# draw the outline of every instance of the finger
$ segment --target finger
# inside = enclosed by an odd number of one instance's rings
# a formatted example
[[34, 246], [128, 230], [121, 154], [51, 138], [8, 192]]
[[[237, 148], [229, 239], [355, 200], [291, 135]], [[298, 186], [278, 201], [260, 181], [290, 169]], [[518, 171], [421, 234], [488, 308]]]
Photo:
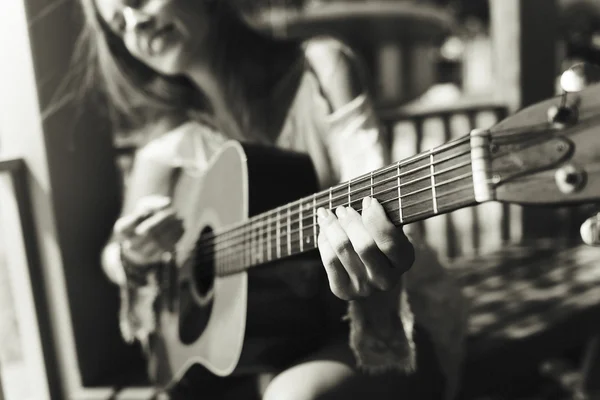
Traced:
[[136, 226], [156, 212], [166, 208], [170, 206], [170, 198], [163, 196], [152, 196], [144, 196], [138, 203], [131, 214], [123, 216], [116, 221], [114, 230], [117, 235], [124, 236], [133, 235]]
[[363, 263], [365, 267], [369, 281], [377, 288], [381, 290], [388, 290], [392, 287], [394, 282], [391, 272], [391, 265], [390, 261], [381, 251], [368, 231], [365, 227], [361, 217], [354, 209], [347, 207], [339, 207], [336, 211], [340, 224], [348, 237], [356, 253]]
[[372, 237], [380, 250], [384, 253], [391, 263], [393, 272], [398, 270], [402, 273], [408, 270], [413, 264], [415, 255], [413, 246], [404, 233], [401, 228], [394, 226], [388, 218], [383, 207], [375, 198], [365, 197], [363, 200], [362, 220], [365, 227]]
[[343, 300], [351, 300], [354, 296], [354, 289], [350, 277], [340, 261], [339, 261], [335, 252], [328, 242], [323, 231], [318, 236], [317, 240], [320, 256], [327, 275], [330, 288], [334, 295]]
[[117, 237], [125, 237], [130, 236], [134, 234], [135, 227], [146, 218], [151, 214], [135, 214], [125, 215], [117, 220], [114, 227], [114, 232]]
[[320, 232], [323, 233], [327, 241], [333, 250], [338, 259], [347, 272], [349, 276], [356, 293], [361, 296], [369, 295], [370, 289], [368, 282], [368, 276], [361, 260], [355, 252], [349, 239], [336, 217], [331, 211], [320, 208], [318, 211], [318, 222], [321, 228]]
[[125, 253], [133, 262], [141, 264], [157, 261], [157, 257], [160, 258], [165, 251], [164, 249], [160, 247], [156, 241], [149, 237], [141, 237], [137, 236], [123, 242], [123, 249]]
[[136, 204], [134, 208], [136, 214], [140, 214], [151, 213], [159, 211], [168, 207], [171, 205], [171, 198], [167, 196], [161, 195], [148, 195], [141, 198]]
[[183, 234], [184, 232], [182, 221], [178, 219], [170, 219], [161, 225], [159, 229], [152, 233], [152, 236], [164, 250], [168, 251], [172, 250]]
[[169, 219], [175, 219], [175, 210], [171, 208], [167, 208], [159, 211], [155, 213], [141, 222], [135, 229], [135, 234], [141, 236], [151, 236], [155, 235], [162, 229], [163, 225], [168, 223]]

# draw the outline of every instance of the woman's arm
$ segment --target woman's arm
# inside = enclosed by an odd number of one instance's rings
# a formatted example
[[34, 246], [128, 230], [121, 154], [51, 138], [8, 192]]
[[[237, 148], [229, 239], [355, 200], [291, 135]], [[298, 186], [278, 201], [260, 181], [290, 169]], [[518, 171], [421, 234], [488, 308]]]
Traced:
[[164, 206], [168, 202], [169, 192], [173, 171], [172, 167], [155, 161], [151, 158], [146, 157], [141, 153], [135, 157], [133, 166], [128, 181], [128, 187], [126, 188], [124, 202], [120, 218], [116, 222], [113, 235], [103, 251], [102, 256], [102, 266], [105, 273], [112, 282], [121, 285], [125, 284], [125, 277], [121, 260], [120, 233], [128, 227], [133, 225], [143, 212], [143, 208], [154, 208]]
[[336, 40], [327, 39], [313, 41], [308, 44], [306, 53], [320, 84], [322, 93], [330, 105], [330, 113], [327, 120], [328, 131], [324, 133], [324, 141], [334, 167], [337, 173], [339, 181], [346, 181], [360, 175], [382, 167], [389, 163], [388, 153], [385, 149], [385, 143], [381, 125], [375, 112], [368, 88], [365, 68], [359, 56], [353, 53], [351, 49]]
[[[115, 283], [121, 285], [125, 284], [125, 277], [121, 260], [122, 245], [127, 235], [133, 235], [133, 231], [139, 226], [144, 215], [161, 210], [163, 211], [158, 218], [172, 216], [172, 211], [168, 209], [170, 200], [170, 190], [172, 183], [174, 167], [153, 157], [153, 147], [149, 147], [143, 147], [136, 152], [132, 168], [129, 176], [120, 218], [116, 221], [113, 234], [110, 240], [103, 250], [102, 259], [102, 266], [109, 279]], [[147, 222], [146, 226], [142, 225], [141, 229], [149, 229]], [[134, 261], [142, 263], [139, 257]]]
[[[344, 299], [362, 297], [374, 290], [388, 290], [396, 286], [402, 273], [411, 267], [414, 257], [411, 244], [400, 229], [396, 229], [386, 216], [382, 206], [374, 199], [365, 199], [361, 215], [351, 208], [339, 207], [334, 213], [323, 209], [319, 212], [322, 233], [319, 237], [319, 248], [334, 294]], [[338, 171], [339, 181], [344, 181], [385, 165], [385, 153], [378, 123], [367, 94], [359, 58], [340, 42], [326, 39], [307, 43], [306, 54], [320, 83], [322, 95], [327, 98], [331, 108], [324, 140], [332, 162]]]
[[[394, 290], [369, 296], [350, 303], [351, 331], [351, 342], [358, 360], [374, 357], [380, 360], [385, 359], [391, 364], [409, 366], [414, 364], [414, 352], [412, 340], [412, 327], [415, 320], [430, 333], [436, 349], [437, 355], [448, 381], [448, 394], [452, 393], [456, 388], [458, 372], [462, 357], [463, 339], [466, 328], [466, 307], [459, 288], [440, 263], [434, 251], [418, 237], [409, 236], [416, 250], [414, 265], [403, 277], [404, 282]], [[360, 64], [351, 52], [336, 56], [335, 44], [327, 58], [340, 60], [328, 71], [321, 71], [329, 75], [320, 77], [325, 94], [330, 96], [331, 103], [335, 108], [330, 116], [330, 128], [327, 139], [330, 155], [340, 170], [340, 180], [346, 180], [389, 164], [389, 162], [376, 113], [363, 84], [364, 80]], [[388, 310], [390, 302], [400, 306], [396, 311], [402, 326], [377, 317], [384, 310]], [[395, 337], [398, 343], [408, 344], [408, 362], [398, 359], [399, 349], [384, 338]], [[379, 343], [381, 348], [393, 347], [395, 351], [386, 351], [382, 354], [373, 355], [369, 343]], [[405, 335], [407, 342], [400, 339]], [[371, 364], [372, 369], [377, 370], [376, 366]], [[321, 53], [328, 52], [322, 48]], [[365, 221], [367, 226], [372, 224]]]

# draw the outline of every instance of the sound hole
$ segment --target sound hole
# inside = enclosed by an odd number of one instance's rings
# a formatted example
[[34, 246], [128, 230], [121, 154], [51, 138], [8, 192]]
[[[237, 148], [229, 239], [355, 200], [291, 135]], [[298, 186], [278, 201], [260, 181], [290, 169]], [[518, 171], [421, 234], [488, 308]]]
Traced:
[[202, 232], [196, 246], [194, 253], [195, 262], [192, 269], [192, 274], [195, 287], [198, 295], [204, 299], [208, 296], [212, 296], [212, 292], [215, 274], [214, 251], [215, 251], [212, 229], [206, 227]]
[[211, 238], [213, 231], [209, 228], [205, 228], [202, 232], [194, 250], [187, 261], [185, 267], [189, 274], [187, 279], [183, 279], [180, 285], [179, 307], [180, 311], [179, 326], [179, 333], [180, 339], [183, 343], [188, 345], [194, 343], [203, 333], [211, 317], [213, 301], [213, 289], [215, 273], [214, 252], [214, 244]]

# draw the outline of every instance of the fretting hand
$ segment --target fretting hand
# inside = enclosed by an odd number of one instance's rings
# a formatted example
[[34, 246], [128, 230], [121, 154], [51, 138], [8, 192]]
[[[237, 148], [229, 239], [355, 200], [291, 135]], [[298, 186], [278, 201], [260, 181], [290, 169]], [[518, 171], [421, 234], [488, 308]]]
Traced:
[[365, 197], [362, 203], [362, 215], [350, 207], [337, 207], [334, 213], [321, 207], [317, 212], [320, 231], [318, 238], [318, 245], [322, 261], [325, 267], [332, 292], [338, 297], [344, 300], [350, 300], [368, 296], [375, 290], [384, 291], [395, 287], [403, 273], [410, 269], [414, 261], [414, 248], [402, 229], [395, 227], [389, 220], [381, 204], [375, 198]]

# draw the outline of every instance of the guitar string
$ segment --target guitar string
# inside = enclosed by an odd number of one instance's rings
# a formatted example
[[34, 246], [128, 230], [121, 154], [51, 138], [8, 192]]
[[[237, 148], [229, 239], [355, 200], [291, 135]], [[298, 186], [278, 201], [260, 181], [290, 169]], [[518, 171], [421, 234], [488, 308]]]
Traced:
[[[201, 239], [207, 241], [216, 238], [218, 239], [212, 243], [215, 244], [237, 237], [247, 235], [248, 230], [262, 229], [265, 225], [269, 226], [273, 223], [282, 222], [287, 226], [287, 209], [292, 207], [286, 205], [275, 209], [276, 212], [265, 214], [259, 214], [260, 218], [256, 218], [239, 227], [239, 230], [233, 234], [219, 233], [205, 236]], [[346, 186], [345, 192], [331, 197], [331, 202], [328, 193], [323, 193], [318, 197], [326, 197], [313, 202], [312, 196], [304, 200], [305, 204], [310, 206], [310, 209], [302, 208], [302, 214], [303, 220], [311, 218], [317, 208], [324, 207], [334, 203], [336, 206], [343, 205], [350, 205], [350, 202], [338, 203], [341, 198], [345, 200], [353, 195], [368, 190], [370, 195], [371, 185], [348, 191]], [[449, 173], [471, 165], [471, 159], [469, 161], [435, 172], [433, 176]], [[454, 181], [456, 177], [454, 177], [437, 183], [433, 186], [418, 189], [418, 191], [406, 193], [405, 196], [409, 196], [429, 189], [441, 187]], [[429, 180], [432, 174], [428, 173], [428, 175], [411, 180], [407, 182], [401, 182], [400, 188], [413, 186], [425, 180]], [[373, 187], [380, 187], [384, 184], [397, 181], [397, 179], [407, 175], [407, 173], [396, 174], [384, 180], [380, 181], [374, 183]], [[289, 222], [295, 224], [300, 222], [299, 216], [301, 215], [300, 204], [290, 212], [290, 216], [295, 218]], [[394, 186], [372, 194], [374, 195], [381, 195], [399, 188], [396, 184]], [[425, 165], [426, 168], [419, 167], [420, 170], [430, 169], [430, 165]], [[351, 202], [357, 202], [362, 201], [362, 198], [351, 200]], [[286, 212], [281, 213], [282, 209]]]
[[[375, 171], [364, 174], [347, 182], [343, 182], [330, 188], [326, 189], [307, 197], [296, 200], [288, 204], [289, 206], [305, 201], [310, 197], [317, 195], [327, 195], [329, 191], [337, 191], [346, 188], [348, 184], [355, 185], [364, 182], [370, 181], [371, 177], [376, 178], [384, 175], [395, 170], [400, 167], [407, 166], [430, 156], [430, 152], [424, 155], [420, 154], [407, 159], [395, 162]], [[213, 235], [220, 235], [239, 228], [240, 226], [254, 218], [267, 214], [274, 213], [282, 206], [277, 208], [256, 216], [252, 217], [248, 220], [242, 221], [224, 228], [220, 231], [216, 231]], [[445, 144], [435, 149], [436, 152], [440, 153], [451, 149], [467, 142], [471, 138], [467, 136]], [[411, 174], [412, 170], [404, 172]], [[468, 151], [470, 152], [470, 147]]]
[[[203, 239], [209, 240], [214, 237], [225, 235], [233, 231], [240, 230], [236, 235], [245, 235], [248, 227], [254, 226], [257, 222], [261, 225], [265, 223], [264, 219], [269, 219], [273, 217], [274, 222], [280, 221], [288, 217], [278, 214], [283, 210], [296, 206], [304, 202], [310, 202], [312, 197], [328, 197], [330, 192], [346, 191], [346, 192], [334, 197], [333, 201], [353, 194], [354, 193], [367, 190], [370, 186], [357, 188], [353, 191], [347, 192], [348, 187], [371, 179], [371, 175], [375, 178], [398, 169], [403, 165], [407, 165], [425, 159], [431, 155], [431, 151], [421, 153], [407, 159], [393, 163], [373, 173], [368, 173], [358, 177], [348, 182], [344, 182], [308, 197], [302, 198], [290, 203], [238, 222], [219, 231], [215, 231], [203, 237]], [[461, 156], [471, 153], [472, 149], [471, 148], [458, 154], [447, 157], [441, 160], [435, 160], [435, 162], [420, 166], [413, 169], [377, 182], [380, 185], [406, 175], [435, 166]], [[504, 136], [499, 136], [494, 138], [497, 143], [500, 139], [509, 135], [529, 133], [540, 133], [538, 132], [522, 132], [526, 129], [545, 129], [539, 132], [547, 132], [548, 123], [537, 124], [521, 127], [510, 128], [494, 131], [494, 134], [504, 134]], [[472, 135], [467, 135], [446, 143], [433, 149], [438, 154], [470, 141]], [[328, 199], [319, 202], [318, 206], [324, 206], [329, 203]], [[429, 175], [420, 179], [425, 179], [432, 177]], [[300, 212], [294, 211], [294, 216]], [[296, 220], [292, 223], [296, 223], [300, 220]]]
[[[233, 266], [238, 270], [244, 270], [246, 267], [238, 263], [247, 261], [245, 254], [240, 257], [239, 255], [243, 253], [248, 253], [249, 249], [245, 248], [234, 251], [228, 251], [218, 250], [212, 253], [219, 252], [220, 260], [217, 260], [210, 257], [212, 254], [205, 253], [199, 254], [203, 257], [199, 257], [197, 252], [192, 258], [193, 262], [201, 262], [214, 260], [216, 262], [220, 261], [224, 263], [223, 259], [233, 260], [239, 264]], [[446, 207], [451, 207], [456, 204], [459, 204], [472, 200], [472, 196], [468, 196], [444, 205]], [[473, 187], [472, 184], [466, 185], [451, 192], [445, 193], [440, 196], [445, 196], [457, 193], [467, 189], [471, 189]], [[429, 213], [431, 210], [425, 210], [418, 212], [403, 216], [406, 218], [413, 218], [419, 215]], [[600, 171], [600, 167], [590, 167], [587, 172], [596, 172]], [[260, 242], [271, 248], [273, 248], [272, 242], [260, 240]], [[400, 208], [391, 208], [386, 212], [390, 213], [394, 213], [400, 210]], [[260, 262], [250, 262], [249, 266], [256, 265], [260, 265], [266, 261], [258, 261]], [[398, 197], [387, 200], [381, 203], [396, 201]], [[317, 245], [313, 242], [313, 247], [307, 250], [317, 249]], [[297, 246], [294, 246], [294, 254], [299, 252]], [[222, 269], [222, 266], [216, 265], [217, 270]], [[294, 255], [292, 254], [286, 254], [283, 256]], [[357, 209], [357, 213], [363, 210]], [[233, 250], [237, 248], [232, 245]], [[488, 183], [492, 182], [490, 179]], [[270, 258], [268, 261], [272, 261]]]
[[[426, 151], [404, 160], [398, 161], [380, 169], [377, 172], [365, 174], [347, 182], [341, 183], [335, 186], [315, 194], [309, 197], [327, 196], [329, 191], [336, 191], [343, 190], [349, 185], [360, 183], [380, 176], [399, 168], [421, 160], [431, 156], [431, 151]], [[214, 236], [225, 235], [232, 231], [245, 228], [245, 225], [249, 225], [253, 224], [255, 220], [259, 220], [263, 218], [268, 218], [275, 213], [276, 219], [279, 219], [278, 213], [283, 209], [304, 201], [308, 201], [310, 198], [302, 198], [283, 206], [268, 211], [233, 224], [219, 231], [215, 231], [205, 236], [207, 240]], [[505, 136], [539, 132], [524, 132], [524, 130], [537, 129], [543, 129], [548, 127], [548, 123], [540, 123], [526, 126], [502, 129], [491, 132], [496, 135], [501, 134]], [[468, 134], [437, 147], [431, 150], [439, 153], [446, 151], [465, 143], [470, 142], [472, 136]], [[503, 136], [498, 136], [493, 139], [498, 142]], [[430, 167], [430, 164], [416, 168]], [[440, 161], [436, 161], [433, 165], [437, 165]], [[409, 171], [404, 174], [409, 174], [413, 172]], [[348, 193], [338, 196], [340, 198]], [[468, 151], [470, 153], [472, 149], [470, 147]], [[364, 190], [364, 188], [360, 188], [357, 190]], [[452, 159], [451, 155], [448, 159]]]
[[[291, 251], [283, 250], [280, 246], [281, 254], [277, 257], [269, 257], [269, 249], [271, 250], [271, 254], [275, 254], [277, 250], [277, 246], [263, 238], [257, 240], [252, 248], [241, 248], [233, 246], [229, 249], [209, 254], [205, 253], [191, 257], [192, 262], [201, 264], [213, 261], [219, 262], [225, 260], [233, 260], [248, 264], [262, 263], [293, 255], [306, 251], [315, 249], [318, 247], [315, 240], [305, 247], [300, 247], [299, 242], [294, 242], [291, 246]], [[470, 199], [470, 197], [465, 197], [449, 203], [445, 206], [450, 207], [456, 204], [464, 204], [464, 201]], [[423, 214], [428, 214], [427, 210], [412, 213], [407, 217], [413, 218]], [[399, 210], [398, 208], [390, 208], [388, 212], [395, 212]]]
[[[434, 155], [438, 155], [455, 147], [457, 147], [471, 141], [472, 135], [465, 135], [430, 150], [391, 164], [372, 173], [373, 179], [384, 175], [399, 168], [425, 159], [431, 155], [431, 151], [435, 151]], [[206, 236], [207, 239], [211, 236], [223, 235], [235, 230], [242, 228], [247, 224], [251, 224], [256, 220], [276, 214], [283, 209], [294, 206], [298, 203], [309, 200], [309, 198], [303, 198], [264, 213], [249, 218], [214, 232]], [[548, 123], [543, 123], [528, 126], [509, 128], [494, 131], [493, 134], [503, 134], [503, 136], [494, 137], [495, 142], [500, 142], [503, 137], [527, 133], [538, 133], [547, 131]], [[347, 189], [348, 185], [361, 183], [371, 179], [371, 173], [367, 173], [347, 182], [343, 182], [337, 185], [313, 195], [314, 196], [327, 196], [330, 190], [333, 192]], [[455, 156], [450, 156], [442, 160], [436, 160], [432, 166], [472, 152], [470, 147], [467, 151]], [[410, 174], [414, 171], [430, 167], [432, 163], [404, 172], [404, 174]], [[527, 129], [543, 129], [539, 132], [523, 132]], [[389, 177], [387, 180], [391, 180], [398, 177]], [[345, 193], [337, 197], [342, 197], [348, 195]], [[364, 187], [357, 190], [364, 190]]]
[[[389, 171], [393, 170], [412, 162], [413, 163], [419, 160], [414, 158], [392, 164], [378, 171], [377, 174], [372, 173], [356, 178], [355, 183], [377, 176], [384, 174]], [[540, 123], [540, 124], [496, 130], [492, 133], [496, 134], [513, 135], [528, 133], [523, 130], [537, 128], [543, 129], [548, 127], [548, 123]], [[450, 148], [457, 146], [470, 140], [471, 136], [469, 135], [464, 136], [464, 137], [446, 144], [454, 146], [447, 146]], [[460, 204], [473, 198], [470, 196], [450, 203], [446, 204], [447, 207], [456, 204]], [[423, 158], [430, 156], [431, 152], [429, 152], [419, 155]], [[322, 192], [319, 194], [315, 194], [310, 197], [314, 197], [326, 195], [326, 193]], [[444, 147], [439, 147], [434, 150], [439, 152], [443, 151]], [[388, 210], [391, 212], [395, 212], [400, 210], [400, 208]], [[271, 214], [280, 210], [276, 209], [271, 211], [267, 214]], [[331, 191], [340, 190], [336, 187], [332, 187]], [[393, 199], [389, 199], [388, 201], [395, 201], [399, 199], [398, 197]], [[498, 141], [502, 137], [496, 137], [495, 140]], [[233, 225], [230, 230], [237, 229]], [[305, 199], [301, 199], [296, 202], [305, 201]], [[405, 216], [405, 218], [411, 218], [410, 214], [409, 216]], [[530, 132], [534, 134], [538, 132]], [[245, 223], [249, 221], [241, 221]], [[490, 181], [487, 183], [494, 183]], [[364, 190], [362, 188], [357, 190]], [[361, 211], [359, 208], [357, 211]], [[226, 233], [227, 231], [222, 232]]]
[[[382, 205], [390, 201], [401, 200], [420, 193], [432, 191], [433, 188], [438, 188], [468, 178], [472, 177], [472, 171], [464, 174], [457, 176], [436, 184], [435, 186], [428, 186], [414, 190], [413, 192], [409, 192], [399, 197], [395, 197], [391, 199], [386, 199], [380, 202]], [[244, 234], [238, 234], [234, 236], [230, 236], [224, 237], [220, 240], [210, 242], [206, 240], [210, 246], [214, 247], [231, 242], [235, 239], [242, 239], [235, 242], [245, 242], [248, 238], [248, 231], [245, 231]], [[298, 234], [302, 231], [313, 228], [313, 214], [312, 212], [307, 216], [303, 216], [302, 220], [311, 219], [310, 223], [302, 226], [302, 229], [289, 229], [289, 235]], [[275, 225], [278, 221], [272, 221], [267, 223], [267, 229], [263, 231], [263, 234], [274, 234], [283, 237], [287, 237], [288, 233], [279, 233]], [[391, 187], [375, 193], [372, 195], [375, 197], [397, 190], [397, 187]], [[250, 235], [255, 236], [265, 225], [250, 226]], [[334, 208], [341, 206], [351, 206], [351, 203], [362, 202], [362, 199], [336, 204]], [[285, 225], [290, 226], [294, 224], [300, 225], [300, 219], [295, 220], [287, 224], [287, 215], [282, 215], [285, 219]], [[440, 199], [455, 192], [454, 190], [436, 196], [436, 199]], [[419, 201], [411, 203], [403, 204], [403, 208], [409, 208], [419, 203]], [[361, 211], [363, 208], [355, 208], [356, 211]]]
[[[194, 257], [194, 261], [200, 261], [200, 256], [203, 260], [208, 259], [214, 254], [218, 253], [222, 256], [229, 256], [235, 254], [246, 253], [252, 249], [256, 250], [254, 247], [250, 248], [244, 245], [249, 244], [246, 238], [242, 237], [241, 239], [227, 244], [225, 248], [218, 249], [211, 243], [199, 243], [195, 250]], [[450, 196], [459, 192], [473, 188], [473, 184], [467, 184], [448, 192], [439, 195], [439, 198]], [[265, 244], [265, 248], [268, 249], [268, 247], [277, 249], [277, 245], [273, 245], [273, 240], [265, 239], [264, 235], [253, 243], [260, 243]], [[398, 196], [380, 202], [383, 207], [387, 203], [396, 202], [399, 198]], [[403, 209], [413, 206], [420, 202], [414, 202], [407, 205], [403, 205]], [[405, 215], [404, 218], [411, 218], [423, 212], [419, 212], [415, 214]], [[400, 208], [392, 208], [386, 212], [395, 212], [400, 210]], [[300, 230], [290, 232], [290, 235], [299, 233]], [[456, 203], [452, 202], [444, 205], [446, 207]], [[470, 178], [470, 174], [461, 178], [462, 179]], [[363, 208], [359, 208], [355, 211], [361, 212]], [[300, 245], [299, 241], [294, 241], [294, 244]], [[314, 225], [310, 224], [310, 229], [313, 229]], [[314, 244], [314, 235], [310, 235], [313, 239]], [[414, 192], [406, 194], [409, 195], [414, 194]], [[464, 201], [466, 197], [459, 202]], [[472, 199], [471, 195], [468, 199]], [[203, 250], [210, 250], [208, 251], [201, 251]], [[308, 227], [302, 229], [308, 229]]]
[[[308, 205], [312, 208], [317, 208], [328, 205], [330, 201], [329, 192], [335, 193], [344, 192], [331, 197], [331, 202], [337, 202], [339, 199], [346, 198], [362, 191], [370, 190], [370, 185], [352, 188], [353, 183], [356, 187], [359, 181], [355, 182], [351, 181], [297, 200], [264, 213], [259, 214], [237, 224], [239, 226], [233, 227], [228, 227], [221, 231], [216, 231], [204, 237], [205, 240], [209, 240], [215, 237], [224, 236], [234, 231], [239, 230], [235, 235], [244, 235], [243, 230], [250, 226], [254, 226], [266, 223], [269, 219], [276, 222], [287, 218], [287, 209], [295, 208], [291, 215], [295, 217], [300, 215], [299, 207], [303, 204]], [[445, 158], [441, 160], [437, 160], [433, 163], [426, 164], [407, 171], [403, 171], [399, 174], [396, 173], [399, 167], [390, 168], [388, 172], [394, 172], [395, 174], [377, 182], [374, 182], [374, 186], [380, 186], [398, 179], [418, 172], [424, 170], [428, 170], [433, 166], [438, 166], [442, 163], [470, 154], [470, 149], [468, 150]], [[434, 176], [450, 172], [463, 167], [471, 165], [471, 159], [461, 164], [435, 172]], [[428, 172], [426, 176], [416, 178], [408, 182], [401, 183], [401, 187], [410, 185], [426, 179], [430, 179], [432, 174]], [[312, 197], [319, 198], [317, 203], [313, 205]], [[373, 174], [373, 179], [384, 174]], [[280, 214], [282, 210], [286, 212], [286, 216]], [[371, 180], [370, 174], [367, 174], [368, 181]], [[300, 220], [295, 218], [294, 223]]]
[[[239, 272], [255, 266], [264, 264], [266, 262], [273, 261], [275, 260], [263, 260], [259, 261], [257, 260], [246, 262], [246, 255], [239, 256], [243, 252], [238, 252], [234, 253], [229, 253], [222, 255], [217, 259], [209, 257], [197, 258], [192, 258], [188, 261], [194, 264], [210, 261], [214, 262], [217, 275], [224, 275]], [[465, 197], [447, 204], [450, 207], [460, 204], [471, 199], [471, 197]], [[421, 212], [412, 214], [413, 217], [421, 214], [425, 212]], [[313, 250], [318, 248], [315, 243], [314, 247], [306, 250]], [[389, 210], [394, 213], [399, 210], [398, 208]]]

